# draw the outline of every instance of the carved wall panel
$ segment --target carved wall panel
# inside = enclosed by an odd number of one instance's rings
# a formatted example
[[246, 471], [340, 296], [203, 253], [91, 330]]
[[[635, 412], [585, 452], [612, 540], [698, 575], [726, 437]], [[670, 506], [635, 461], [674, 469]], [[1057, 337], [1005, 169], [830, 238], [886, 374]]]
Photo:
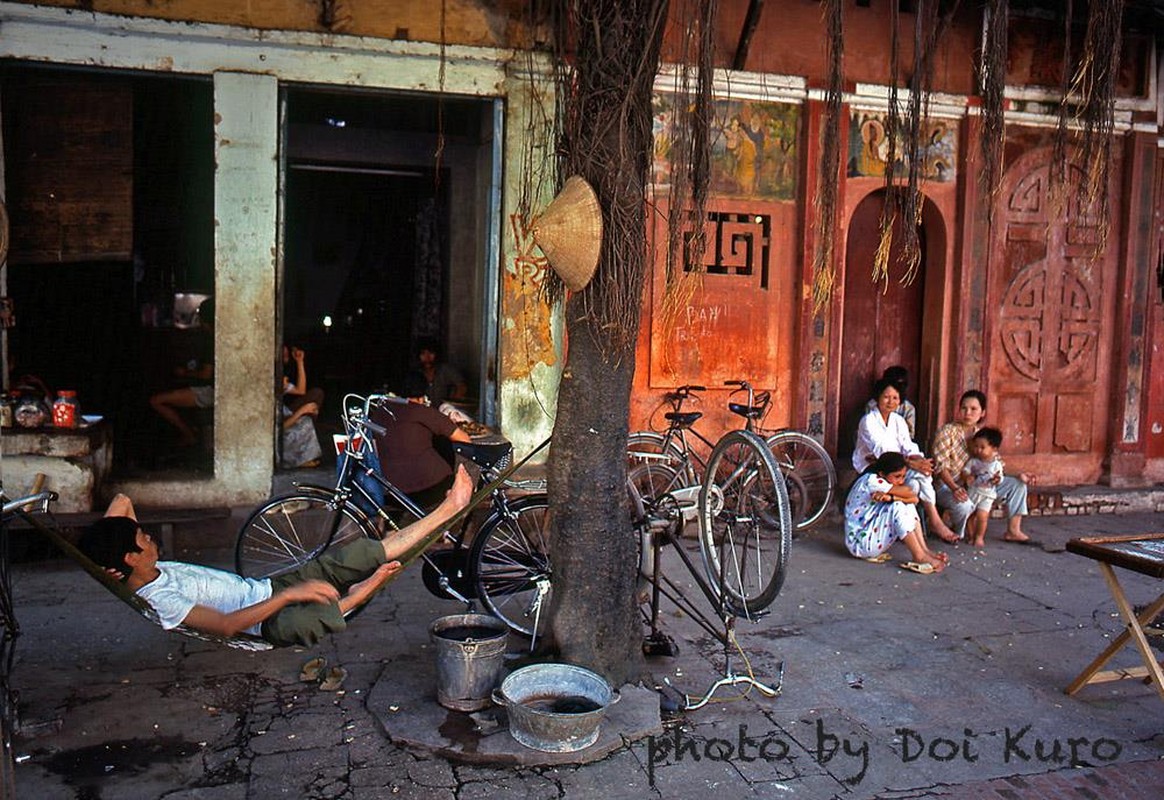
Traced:
[[1000, 417], [990, 414], [994, 423], [1005, 429], [1004, 452], [1042, 456], [1085, 456], [1091, 466], [1076, 464], [1068, 470], [1094, 469], [1106, 447], [1107, 388], [1110, 369], [1109, 359], [1113, 330], [1112, 246], [1100, 250], [1100, 228], [1095, 209], [1085, 206], [1078, 188], [1083, 175], [1073, 168], [1066, 188], [1056, 197], [1048, 183], [1047, 150], [1037, 150], [1020, 157], [1006, 173], [996, 206], [995, 229], [1001, 233], [993, 244], [988, 315], [995, 314], [990, 355], [991, 393], [998, 397]]

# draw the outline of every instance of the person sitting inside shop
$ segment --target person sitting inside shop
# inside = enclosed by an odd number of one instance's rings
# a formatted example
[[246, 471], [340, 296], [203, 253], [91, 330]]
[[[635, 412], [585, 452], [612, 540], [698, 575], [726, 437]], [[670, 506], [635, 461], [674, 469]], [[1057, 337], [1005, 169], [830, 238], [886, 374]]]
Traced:
[[139, 526], [130, 498], [119, 494], [113, 499], [104, 517], [88, 528], [77, 545], [86, 556], [120, 579], [155, 611], [163, 628], [170, 629], [182, 625], [216, 636], [232, 637], [242, 633], [257, 635], [275, 646], [313, 645], [326, 635], [346, 629], [345, 614], [366, 603], [402, 566], [398, 558], [439, 530], [469, 502], [473, 484], [465, 470], [460, 468], [445, 499], [427, 516], [383, 540], [359, 539], [323, 554], [294, 571], [268, 579], [246, 578], [218, 569], [176, 561], [162, 561], [156, 539]]
[[306, 357], [303, 349], [285, 344], [282, 348], [283, 374], [282, 443], [282, 467], [287, 468], [310, 467], [318, 466], [322, 453], [316, 432], [314, 420], [322, 410], [324, 395], [323, 389], [308, 386], [305, 363]]
[[212, 408], [214, 404], [213, 326], [214, 322], [214, 299], [206, 299], [199, 307], [197, 314], [198, 323], [203, 333], [197, 340], [199, 350], [190, 361], [174, 369], [175, 377], [187, 381], [188, 385], [155, 393], [148, 400], [154, 411], [178, 432], [178, 447], [191, 447], [199, 441], [195, 430], [182, 415], [181, 409], [200, 408]]
[[441, 348], [434, 338], [421, 339], [417, 346], [417, 368], [406, 376], [403, 395], [412, 398], [425, 397], [433, 407], [439, 407], [443, 402], [463, 400], [466, 396], [467, 388], [463, 375], [456, 367], [441, 360]]

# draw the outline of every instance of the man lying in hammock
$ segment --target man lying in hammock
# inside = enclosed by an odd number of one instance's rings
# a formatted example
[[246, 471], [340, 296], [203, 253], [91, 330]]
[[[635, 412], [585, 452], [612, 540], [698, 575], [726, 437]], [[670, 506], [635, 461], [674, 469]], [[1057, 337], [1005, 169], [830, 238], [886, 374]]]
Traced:
[[159, 561], [159, 549], [155, 539], [138, 525], [130, 498], [117, 494], [104, 516], [86, 531], [77, 545], [89, 558], [115, 575], [152, 607], [166, 630], [182, 625], [207, 633], [230, 638], [242, 633], [260, 636], [275, 646], [312, 645], [325, 635], [346, 629], [345, 614], [367, 602], [385, 582], [402, 568], [398, 558], [436, 531], [470, 501], [473, 483], [461, 466], [445, 499], [427, 516], [383, 540], [360, 539], [336, 548], [294, 571], [268, 579], [243, 578], [231, 572], [174, 561]]

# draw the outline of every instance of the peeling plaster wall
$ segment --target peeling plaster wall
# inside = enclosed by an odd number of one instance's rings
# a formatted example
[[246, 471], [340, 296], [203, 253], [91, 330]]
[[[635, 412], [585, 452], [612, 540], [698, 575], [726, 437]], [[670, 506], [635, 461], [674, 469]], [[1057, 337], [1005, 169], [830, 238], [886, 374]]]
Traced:
[[[195, 21], [270, 30], [310, 31], [416, 41], [439, 42], [441, 38], [440, 18], [433, 5], [412, 0], [334, 0], [331, 20], [324, 20], [324, 4], [319, 0], [246, 0], [167, 0], [35, 0], [35, 4], [115, 15], [135, 16], [173, 21]], [[514, 46], [524, 39], [527, 0], [445, 0], [445, 41], [455, 44], [492, 47]], [[15, 0], [22, 3], [34, 4], [32, 0]]]
[[[514, 74], [507, 84], [507, 122], [505, 134], [504, 218], [499, 331], [499, 380], [502, 428], [520, 456], [536, 446], [552, 432], [563, 351], [563, 329], [560, 308], [550, 309], [540, 296], [547, 266], [527, 230], [533, 215], [552, 199], [552, 185], [553, 132], [539, 122], [553, 118], [552, 84], [546, 64], [540, 92], [531, 91], [530, 73]], [[521, 212], [521, 186], [529, 186], [528, 213]], [[544, 451], [537, 458], [543, 461], [548, 452]]]

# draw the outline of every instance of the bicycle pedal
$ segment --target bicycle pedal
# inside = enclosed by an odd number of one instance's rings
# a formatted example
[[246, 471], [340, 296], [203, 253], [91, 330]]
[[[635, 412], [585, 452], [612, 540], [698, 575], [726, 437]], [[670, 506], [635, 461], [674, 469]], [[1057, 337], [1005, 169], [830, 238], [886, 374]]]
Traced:
[[687, 699], [685, 695], [672, 686], [668, 685], [660, 685], [655, 688], [660, 696], [660, 711], [665, 714], [676, 714], [686, 709], [687, 703]]
[[656, 632], [645, 638], [642, 644], [642, 649], [645, 656], [659, 656], [676, 657], [679, 653], [679, 647], [672, 637], [666, 635], [660, 632]]

